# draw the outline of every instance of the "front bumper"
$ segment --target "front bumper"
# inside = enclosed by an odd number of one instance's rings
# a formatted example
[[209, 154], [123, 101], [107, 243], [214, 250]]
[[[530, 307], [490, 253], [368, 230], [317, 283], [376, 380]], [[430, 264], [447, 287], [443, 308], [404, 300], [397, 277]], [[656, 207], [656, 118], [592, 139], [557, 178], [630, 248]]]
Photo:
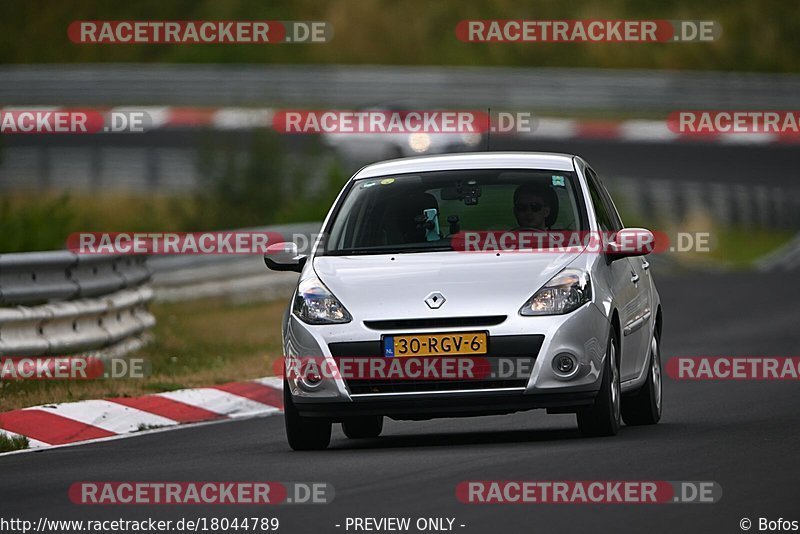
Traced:
[[[300, 415], [337, 418], [353, 415], [384, 415], [409, 419], [465, 415], [489, 415], [530, 409], [579, 406], [591, 403], [599, 388], [604, 355], [608, 339], [609, 321], [595, 303], [588, 303], [579, 309], [565, 315], [537, 317], [508, 316], [502, 323], [487, 327], [441, 328], [425, 328], [387, 332], [376, 331], [357, 321], [344, 325], [307, 325], [288, 313], [284, 327], [284, 349], [287, 360], [306, 357], [323, 357], [330, 362], [334, 362], [331, 345], [365, 342], [379, 342], [382, 334], [401, 334], [487, 330], [491, 339], [497, 337], [538, 335], [543, 337], [527, 381], [512, 388], [491, 388], [469, 391], [430, 388], [426, 391], [370, 394], [361, 392], [355, 393], [341, 377], [325, 378], [311, 390], [294, 380], [289, 380], [289, 389]], [[553, 357], [566, 352], [577, 360], [577, 370], [568, 378], [561, 377], [553, 369]]]
[[472, 391], [468, 392], [437, 394], [405, 394], [367, 398], [356, 396], [349, 402], [316, 402], [306, 399], [301, 402], [294, 402], [301, 416], [326, 418], [338, 420], [354, 416], [382, 415], [401, 420], [420, 420], [443, 417], [458, 417], [498, 415], [540, 408], [557, 409], [567, 409], [592, 404], [596, 395], [596, 391], [526, 395], [518, 391]]

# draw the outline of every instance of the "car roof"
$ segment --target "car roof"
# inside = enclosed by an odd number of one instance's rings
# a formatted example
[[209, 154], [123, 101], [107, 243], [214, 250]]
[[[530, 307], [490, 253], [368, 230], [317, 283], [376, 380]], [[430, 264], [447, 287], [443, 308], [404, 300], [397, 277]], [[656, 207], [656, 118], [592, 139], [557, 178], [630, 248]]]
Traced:
[[352, 178], [356, 180], [386, 175], [433, 171], [471, 169], [492, 169], [496, 168], [537, 169], [563, 171], [574, 171], [573, 161], [574, 155], [553, 153], [535, 152], [478, 152], [470, 153], [447, 154], [397, 159], [376, 163], [363, 168]]

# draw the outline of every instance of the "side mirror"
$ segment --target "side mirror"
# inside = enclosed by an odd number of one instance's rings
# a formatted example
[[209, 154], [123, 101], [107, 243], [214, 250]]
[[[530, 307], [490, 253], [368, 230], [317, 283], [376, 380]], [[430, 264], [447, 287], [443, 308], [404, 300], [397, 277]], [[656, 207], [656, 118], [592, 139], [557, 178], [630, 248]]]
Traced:
[[655, 236], [649, 230], [641, 228], [625, 228], [616, 233], [613, 240], [607, 243], [605, 249], [611, 260], [627, 257], [646, 255], [653, 251], [655, 244]]
[[307, 256], [298, 254], [297, 244], [291, 242], [281, 242], [268, 246], [264, 258], [265, 263], [268, 268], [275, 271], [291, 271], [300, 273], [306, 261]]

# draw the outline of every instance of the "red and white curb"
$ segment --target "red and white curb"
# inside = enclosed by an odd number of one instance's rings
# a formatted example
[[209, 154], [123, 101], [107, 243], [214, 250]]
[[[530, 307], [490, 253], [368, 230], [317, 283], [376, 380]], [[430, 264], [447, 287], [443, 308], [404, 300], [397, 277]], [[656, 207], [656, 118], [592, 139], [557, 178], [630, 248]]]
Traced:
[[0, 413], [0, 432], [11, 437], [19, 435], [29, 438], [29, 450], [118, 437], [152, 429], [172, 427], [185, 424], [267, 415], [279, 413], [283, 410], [282, 378], [268, 377], [244, 382], [236, 382], [201, 388], [186, 389], [136, 397], [129, 397], [82, 401], [38, 406]]
[[[555, 118], [539, 117], [535, 122], [535, 128], [532, 132], [516, 133], [519, 137], [563, 140], [568, 139], [597, 139], [636, 142], [666, 143], [675, 142], [700, 142], [741, 145], [749, 144], [800, 143], [800, 135], [795, 134], [749, 133], [685, 134], [671, 131], [666, 120], [600, 120]], [[181, 129], [204, 128], [223, 130], [236, 130], [258, 128], [272, 128], [273, 115], [281, 110], [276, 108], [152, 106], [123, 106], [98, 109], [102, 112], [115, 113], [146, 112], [150, 119], [149, 129]], [[30, 110], [53, 111], [70, 108], [62, 106], [13, 106], [0, 109], [0, 111]], [[358, 134], [366, 136], [382, 134]]]

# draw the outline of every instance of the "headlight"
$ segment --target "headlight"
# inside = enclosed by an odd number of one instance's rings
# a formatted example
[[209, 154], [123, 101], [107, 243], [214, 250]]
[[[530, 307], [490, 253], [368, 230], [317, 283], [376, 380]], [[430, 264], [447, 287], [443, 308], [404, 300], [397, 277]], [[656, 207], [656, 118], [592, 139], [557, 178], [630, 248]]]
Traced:
[[554, 315], [569, 313], [591, 300], [591, 285], [588, 273], [577, 269], [565, 269], [552, 278], [525, 303], [519, 311], [522, 316]]
[[462, 133], [461, 138], [464, 144], [471, 147], [476, 146], [481, 142], [482, 138], [481, 134], [477, 133]]
[[430, 136], [426, 133], [411, 133], [408, 139], [408, 143], [411, 149], [418, 153], [422, 153], [427, 151], [431, 145], [431, 140]]
[[352, 320], [351, 315], [338, 300], [315, 275], [300, 282], [293, 303], [293, 312], [308, 324], [324, 324], [347, 323]]

